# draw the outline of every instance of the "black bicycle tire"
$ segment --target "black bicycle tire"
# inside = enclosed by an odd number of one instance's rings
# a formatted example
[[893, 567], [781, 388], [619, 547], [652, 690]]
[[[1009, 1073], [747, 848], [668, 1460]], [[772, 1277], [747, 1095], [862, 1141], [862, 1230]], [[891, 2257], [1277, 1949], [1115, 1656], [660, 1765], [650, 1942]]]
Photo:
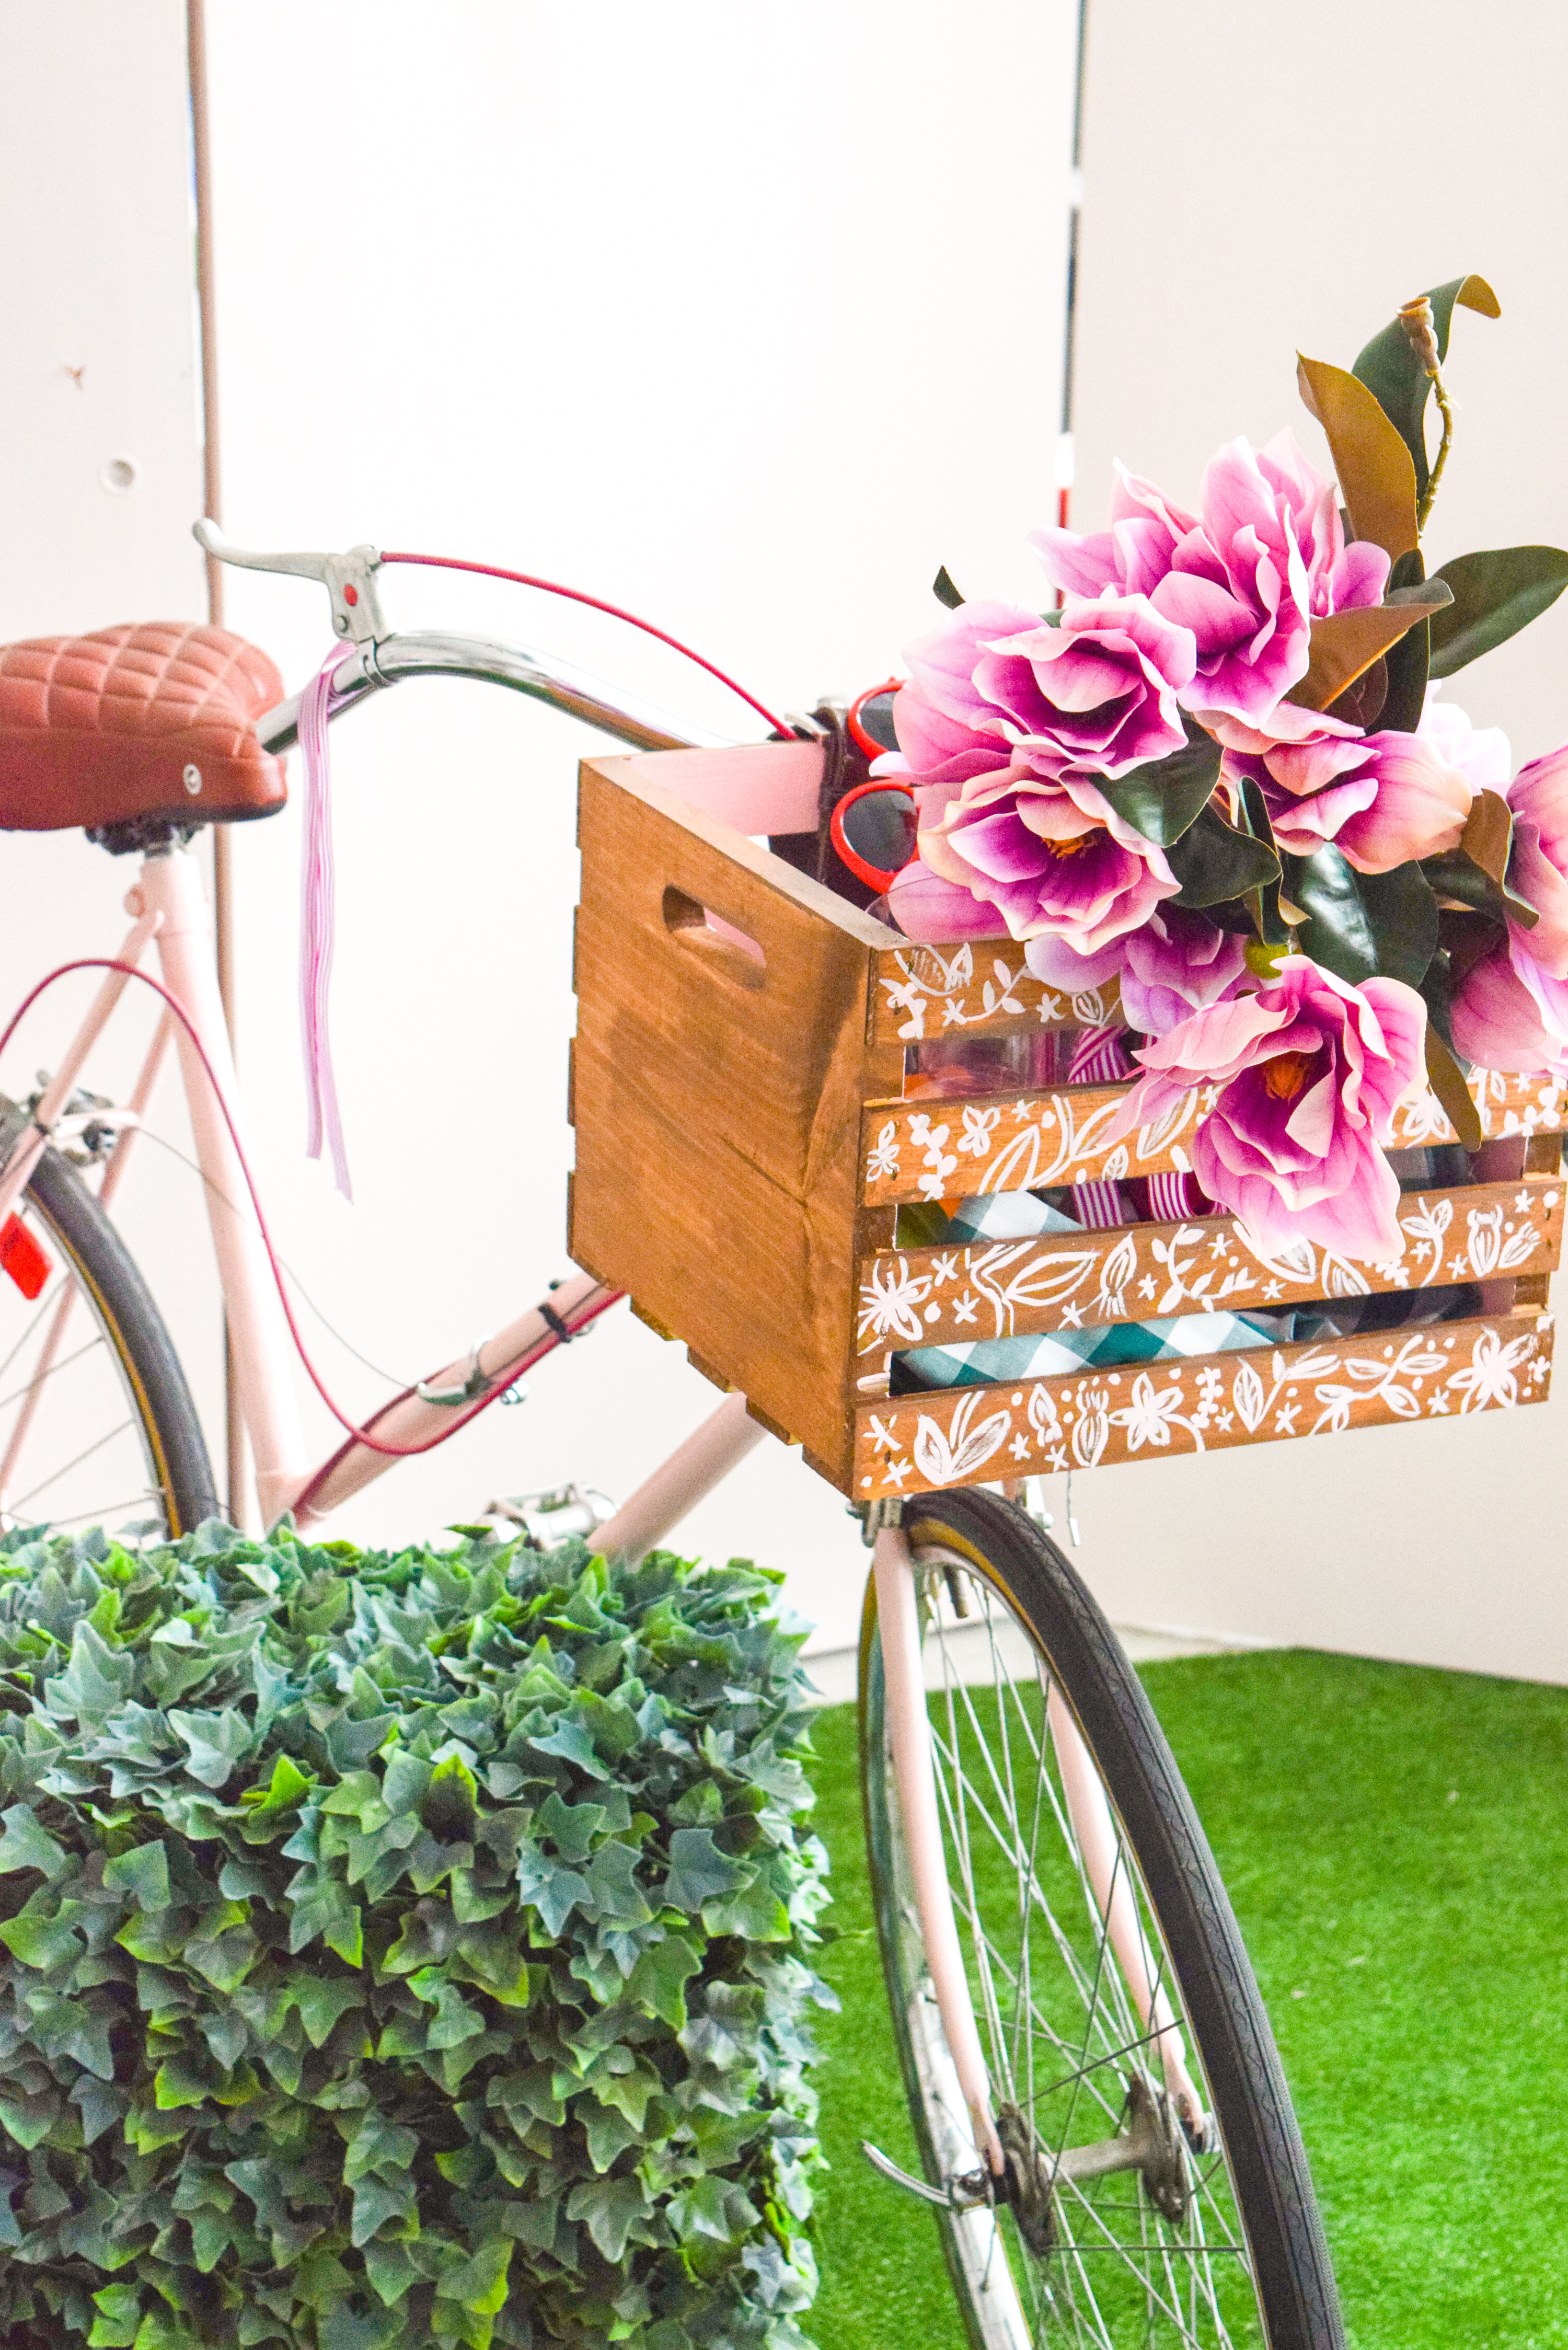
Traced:
[[[995, 1495], [971, 1491], [911, 1498], [901, 1523], [914, 1549], [947, 1543], [981, 1567], [1036, 1646], [1085, 1738], [1137, 1864], [1170, 1957], [1224, 2137], [1271, 2350], [1345, 2350], [1337, 2292], [1306, 2156], [1264, 2005], [1224, 1886], [1172, 1753], [1141, 1685], [1102, 1612], [1061, 1550], [1020, 1510]], [[887, 1751], [875, 1717], [880, 1675], [873, 1586], [868, 1582], [860, 1649], [860, 1763], [868, 1861], [884, 1972], [910, 2113], [923, 2158], [929, 2154], [914, 2054], [899, 1993], [886, 1797], [878, 1769]], [[979, 2340], [950, 2230], [938, 2215], [944, 2252], [971, 2339]]]
[[171, 1539], [222, 1513], [202, 1430], [176, 1349], [145, 1281], [120, 1235], [73, 1165], [53, 1148], [44, 1150], [26, 1186], [26, 1198], [78, 1279], [82, 1294], [117, 1357], [141, 1432], [149, 1470], [161, 1495]]

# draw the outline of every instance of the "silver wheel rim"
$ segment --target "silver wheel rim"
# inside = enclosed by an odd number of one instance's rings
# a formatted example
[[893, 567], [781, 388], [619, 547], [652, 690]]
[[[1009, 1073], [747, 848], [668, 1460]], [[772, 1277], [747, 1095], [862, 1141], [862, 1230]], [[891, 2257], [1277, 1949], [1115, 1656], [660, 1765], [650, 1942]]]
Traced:
[[[1130, 2095], [1165, 2097], [1160, 2064], [1101, 1922], [1069, 1817], [1046, 1714], [1050, 1672], [1012, 1609], [960, 1553], [926, 1547], [919, 1551], [932, 1740], [952, 1896], [996, 2102], [1015, 2105], [1049, 2156], [1113, 2137], [1126, 2126]], [[1199, 2153], [1171, 2132], [1189, 2191], [1186, 2220], [1178, 2226], [1156, 2210], [1137, 2169], [1059, 2188], [1052, 2199], [1056, 2242], [1043, 2259], [1029, 2251], [1012, 2211], [980, 2209], [941, 2220], [971, 2334], [990, 2350], [1072, 2343], [1108, 2350], [1259, 2350], [1265, 2340], [1235, 2191], [1223, 2149]], [[898, 2002], [918, 2085], [935, 2180], [976, 2170], [980, 2161], [923, 1963], [884, 1716], [878, 1721], [897, 1943]], [[1189, 2065], [1211, 2113], [1199, 2053], [1143, 1879], [1114, 1812], [1117, 1873], [1132, 1889], [1156, 1976], [1182, 2027]], [[954, 1595], [962, 1593], [973, 1613], [959, 1617]]]

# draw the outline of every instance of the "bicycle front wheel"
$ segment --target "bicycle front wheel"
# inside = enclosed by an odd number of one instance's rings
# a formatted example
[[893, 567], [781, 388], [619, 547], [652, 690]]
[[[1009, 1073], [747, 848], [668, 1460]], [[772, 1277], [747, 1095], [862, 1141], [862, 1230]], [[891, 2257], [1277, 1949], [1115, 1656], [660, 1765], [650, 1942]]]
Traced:
[[1070, 1565], [1027, 1517], [996, 1496], [963, 1492], [910, 1500], [903, 1515], [919, 1576], [929, 1710], [948, 1872], [1007, 2167], [1000, 2189], [988, 2186], [926, 1970], [892, 1759], [873, 1590], [868, 1590], [861, 1657], [861, 1772], [871, 1877], [883, 1964], [914, 2132], [928, 2180], [961, 2206], [935, 2213], [961, 2315], [976, 2350], [1025, 2350], [1032, 2345], [1342, 2350], [1336, 2295], [1304, 2155], [1263, 2007], [1231, 1908], [1168, 1747], [1116, 1638]]
[[[50, 1269], [37, 1295], [28, 1298], [15, 1278], [0, 1278], [0, 1532], [47, 1524], [75, 1532], [95, 1525], [136, 1539], [179, 1536], [220, 1510], [201, 1424], [174, 1347], [147, 1286], [118, 1232], [73, 1165], [49, 1148], [37, 1163], [17, 1211], [23, 1235], [12, 1234], [3, 1255], [31, 1287], [47, 1258]], [[13, 1111], [0, 1128], [0, 1146], [13, 1141], [19, 1114]]]

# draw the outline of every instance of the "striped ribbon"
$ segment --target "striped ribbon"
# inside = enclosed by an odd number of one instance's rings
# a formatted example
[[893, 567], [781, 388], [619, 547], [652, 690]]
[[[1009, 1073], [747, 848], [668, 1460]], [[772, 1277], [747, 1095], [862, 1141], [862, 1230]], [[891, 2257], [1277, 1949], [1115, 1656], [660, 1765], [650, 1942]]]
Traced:
[[1083, 1228], [1093, 1230], [1107, 1230], [1135, 1220], [1123, 1200], [1120, 1188], [1114, 1180], [1096, 1179], [1075, 1185], [1072, 1194], [1073, 1211]]
[[1112, 1023], [1084, 1031], [1075, 1041], [1068, 1071], [1067, 1083], [1079, 1084], [1116, 1082], [1135, 1073], [1123, 1044], [1125, 1030]]
[[1178, 1222], [1207, 1211], [1208, 1204], [1192, 1174], [1170, 1170], [1147, 1177], [1148, 1211], [1151, 1222]]
[[335, 889], [327, 719], [333, 673], [356, 650], [351, 644], [337, 645], [299, 697], [298, 733], [306, 775], [305, 832], [302, 869], [300, 1003], [307, 1117], [306, 1154], [314, 1159], [321, 1158], [324, 1139], [330, 1153], [337, 1188], [350, 1201], [352, 1195], [330, 1045], [328, 1003], [335, 942]]

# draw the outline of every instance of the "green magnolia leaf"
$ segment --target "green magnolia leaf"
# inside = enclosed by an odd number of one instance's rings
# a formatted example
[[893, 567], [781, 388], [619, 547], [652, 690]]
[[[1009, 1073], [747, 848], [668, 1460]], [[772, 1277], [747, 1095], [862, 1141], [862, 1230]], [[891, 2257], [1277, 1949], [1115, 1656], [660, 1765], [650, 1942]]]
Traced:
[[[1425, 443], [1425, 416], [1431, 384], [1397, 317], [1367, 344], [1355, 359], [1352, 373], [1370, 390], [1398, 432], [1412, 457], [1417, 494], [1426, 491], [1429, 472]], [[1501, 306], [1486, 280], [1470, 274], [1428, 290], [1439, 360], [1446, 360], [1452, 312], [1458, 306], [1494, 319], [1501, 315]]]
[[1411, 453], [1373, 392], [1353, 374], [1298, 354], [1298, 383], [1304, 404], [1324, 428], [1355, 537], [1382, 546], [1394, 559], [1417, 547], [1417, 486]]
[[1425, 1055], [1428, 1084], [1454, 1129], [1459, 1143], [1469, 1151], [1480, 1150], [1483, 1139], [1479, 1113], [1454, 1054], [1430, 1016], [1426, 1030]]
[[1438, 908], [1418, 864], [1407, 864], [1382, 876], [1360, 875], [1332, 843], [1307, 858], [1284, 857], [1282, 896], [1308, 918], [1295, 933], [1298, 950], [1354, 985], [1380, 972], [1418, 988], [1438, 944]]
[[1168, 847], [1183, 837], [1210, 801], [1219, 779], [1221, 755], [1220, 744], [1192, 720], [1186, 721], [1189, 740], [1184, 748], [1161, 760], [1149, 762], [1119, 778], [1096, 777], [1096, 785], [1116, 812], [1158, 847]]
[[1500, 922], [1510, 920], [1528, 930], [1537, 925], [1541, 913], [1511, 886], [1510, 876], [1513, 827], [1511, 810], [1499, 794], [1485, 789], [1476, 795], [1459, 848], [1425, 861], [1424, 870], [1433, 889], [1442, 898], [1455, 900]]
[[1469, 554], [1446, 562], [1435, 576], [1450, 587], [1453, 603], [1432, 619], [1430, 675], [1445, 679], [1514, 635], [1550, 607], [1568, 584], [1568, 552], [1548, 546], [1526, 546]]
[[959, 608], [965, 599], [951, 578], [945, 566], [941, 566], [933, 582], [933, 592], [939, 601], [950, 609]]
[[[1418, 727], [1424, 710], [1429, 671], [1432, 619], [1427, 617], [1417, 621], [1383, 658], [1384, 691], [1376, 713], [1356, 719], [1365, 728], [1412, 733]], [[1425, 584], [1424, 560], [1418, 547], [1397, 557], [1390, 572], [1389, 589], [1396, 594]], [[1333, 706], [1336, 715], [1350, 715], [1343, 702]]]
[[1308, 671], [1284, 698], [1302, 708], [1322, 711], [1337, 702], [1363, 673], [1388, 654], [1408, 632], [1451, 600], [1447, 582], [1432, 581], [1392, 590], [1382, 605], [1345, 609], [1311, 621]]
[[1383, 874], [1356, 876], [1377, 956], [1377, 972], [1418, 989], [1438, 947], [1438, 911], [1434, 893], [1418, 863], [1408, 862]]
[[1201, 909], [1242, 897], [1280, 879], [1280, 859], [1272, 846], [1230, 827], [1214, 807], [1209, 806], [1168, 854], [1168, 862], [1182, 886], [1174, 902], [1184, 908]]

